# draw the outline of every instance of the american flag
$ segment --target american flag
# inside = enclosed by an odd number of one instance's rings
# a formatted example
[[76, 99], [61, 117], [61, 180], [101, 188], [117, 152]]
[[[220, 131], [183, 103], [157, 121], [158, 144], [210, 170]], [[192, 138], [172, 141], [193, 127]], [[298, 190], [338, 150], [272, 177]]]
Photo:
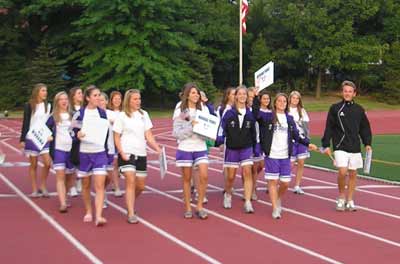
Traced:
[[246, 14], [247, 16], [249, 6], [248, 5], [248, 0], [242, 0], [241, 18], [242, 24], [242, 32], [245, 33], [246, 33]]

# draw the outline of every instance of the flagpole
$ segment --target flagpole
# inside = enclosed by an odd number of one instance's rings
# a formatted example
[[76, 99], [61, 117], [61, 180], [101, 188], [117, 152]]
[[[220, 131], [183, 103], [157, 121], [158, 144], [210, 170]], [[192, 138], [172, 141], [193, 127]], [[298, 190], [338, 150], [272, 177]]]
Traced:
[[243, 83], [243, 72], [242, 74], [243, 66], [243, 59], [242, 42], [242, 38], [243, 34], [242, 29], [242, 0], [240, 0], [239, 11], [239, 31], [240, 35], [239, 40], [239, 85], [242, 85]]

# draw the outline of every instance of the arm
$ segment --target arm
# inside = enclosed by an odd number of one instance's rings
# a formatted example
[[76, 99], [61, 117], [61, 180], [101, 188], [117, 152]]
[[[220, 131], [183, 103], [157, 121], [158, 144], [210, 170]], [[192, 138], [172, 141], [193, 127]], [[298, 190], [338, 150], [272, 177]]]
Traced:
[[129, 159], [129, 158], [123, 151], [121, 143], [121, 134], [114, 131], [113, 133], [114, 139], [114, 143], [119, 154], [123, 160], [128, 161]]
[[327, 117], [326, 124], [324, 134], [321, 140], [323, 149], [324, 148], [329, 148], [330, 146], [330, 142], [332, 138], [333, 133], [333, 129], [335, 120], [334, 115], [334, 110], [332, 105], [329, 111]]
[[227, 120], [227, 115], [225, 114], [223, 118], [221, 120], [220, 125], [218, 129], [217, 137], [215, 142], [215, 146], [217, 147], [223, 144], [224, 144], [225, 140], [225, 132]]
[[360, 125], [360, 129], [359, 134], [361, 138], [363, 143], [367, 149], [368, 150], [373, 150], [371, 149], [372, 139], [372, 134], [369, 121], [363, 108], [362, 110], [362, 116]]
[[24, 145], [26, 138], [26, 134], [28, 133], [30, 125], [31, 113], [31, 109], [29, 103], [27, 103], [24, 105], [23, 122], [21, 130], [21, 134], [20, 139], [21, 145]]

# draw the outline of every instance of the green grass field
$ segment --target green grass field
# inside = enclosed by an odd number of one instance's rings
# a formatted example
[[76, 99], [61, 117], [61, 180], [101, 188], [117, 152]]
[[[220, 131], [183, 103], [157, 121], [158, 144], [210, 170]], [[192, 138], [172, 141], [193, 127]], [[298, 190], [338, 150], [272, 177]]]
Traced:
[[[377, 135], [373, 137], [373, 159], [371, 167], [371, 172], [369, 176], [400, 182], [400, 156], [398, 153], [398, 146], [400, 146], [400, 135]], [[331, 161], [327, 156], [313, 152], [310, 159], [306, 161], [307, 164], [319, 166], [327, 168], [335, 169]], [[312, 142], [318, 145], [321, 145], [320, 137], [313, 137]], [[361, 169], [358, 174], [364, 174]]]

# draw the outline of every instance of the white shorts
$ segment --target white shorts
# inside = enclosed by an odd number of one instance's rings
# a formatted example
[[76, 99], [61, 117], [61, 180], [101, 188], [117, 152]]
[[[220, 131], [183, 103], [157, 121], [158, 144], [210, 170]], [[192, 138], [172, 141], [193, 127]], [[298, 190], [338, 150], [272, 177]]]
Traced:
[[363, 167], [363, 162], [362, 158], [361, 153], [349, 153], [344, 151], [339, 150], [335, 151], [334, 150], [334, 155], [335, 159], [336, 167], [341, 168], [347, 168], [350, 170], [356, 170]]

